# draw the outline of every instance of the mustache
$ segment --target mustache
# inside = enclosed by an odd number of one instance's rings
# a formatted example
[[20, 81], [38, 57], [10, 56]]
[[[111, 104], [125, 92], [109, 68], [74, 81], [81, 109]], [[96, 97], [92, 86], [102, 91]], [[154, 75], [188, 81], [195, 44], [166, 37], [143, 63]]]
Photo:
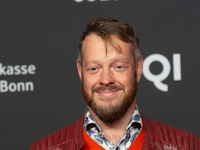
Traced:
[[124, 87], [119, 85], [110, 85], [108, 86], [102, 85], [95, 87], [92, 88], [92, 93], [97, 92], [101, 92], [107, 90], [111, 91], [112, 90], [124, 90]]

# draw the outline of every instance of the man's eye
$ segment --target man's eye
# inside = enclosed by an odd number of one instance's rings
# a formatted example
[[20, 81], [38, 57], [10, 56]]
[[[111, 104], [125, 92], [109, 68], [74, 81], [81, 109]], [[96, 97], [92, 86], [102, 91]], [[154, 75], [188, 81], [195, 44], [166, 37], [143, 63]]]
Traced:
[[124, 67], [120, 66], [115, 67], [118, 69], [122, 69]]
[[97, 73], [98, 72], [100, 68], [97, 66], [98, 67], [95, 66], [93, 67], [88, 67], [87, 70], [88, 72], [94, 74], [92, 73]]
[[98, 70], [96, 69], [98, 68], [92, 68], [89, 70], [94, 71]]

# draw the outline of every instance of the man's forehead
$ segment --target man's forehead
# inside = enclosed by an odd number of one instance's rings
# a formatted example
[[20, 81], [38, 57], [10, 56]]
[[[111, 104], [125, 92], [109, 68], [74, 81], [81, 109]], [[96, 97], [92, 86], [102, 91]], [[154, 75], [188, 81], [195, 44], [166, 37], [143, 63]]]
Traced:
[[112, 53], [114, 51], [119, 53], [123, 53], [123, 51], [133, 51], [133, 47], [132, 43], [128, 43], [121, 40], [117, 37], [115, 35], [111, 35], [110, 38], [107, 39], [98, 35], [94, 33], [90, 33], [85, 39], [83, 43], [82, 49], [82, 53], [84, 53], [84, 51], [87, 51], [91, 49], [94, 50], [99, 48], [99, 51], [101, 48], [101, 52], [104, 51], [106, 56], [108, 53]]

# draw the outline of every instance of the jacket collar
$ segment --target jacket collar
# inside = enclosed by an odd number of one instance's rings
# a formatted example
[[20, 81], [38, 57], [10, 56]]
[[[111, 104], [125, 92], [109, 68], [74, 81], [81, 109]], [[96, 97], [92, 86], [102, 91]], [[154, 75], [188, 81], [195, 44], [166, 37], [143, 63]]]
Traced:
[[83, 114], [80, 119], [76, 122], [69, 126], [68, 126], [67, 130], [67, 134], [65, 135], [67, 135], [66, 139], [68, 139], [69, 136], [69, 139], [74, 139], [76, 144], [77, 148], [78, 149], [80, 150], [83, 146], [85, 143], [85, 142], [82, 135], [82, 128], [83, 128], [82, 126], [84, 118], [84, 115], [86, 114]]

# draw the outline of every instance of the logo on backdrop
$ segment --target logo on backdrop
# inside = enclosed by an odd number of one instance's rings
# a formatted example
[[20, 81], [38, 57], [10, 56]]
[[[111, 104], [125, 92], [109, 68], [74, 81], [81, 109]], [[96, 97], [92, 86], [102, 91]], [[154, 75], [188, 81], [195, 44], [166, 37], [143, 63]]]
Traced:
[[[34, 75], [36, 70], [36, 69], [35, 65], [14, 65], [16, 66], [7, 65], [7, 66], [0, 63], [0, 77], [8, 76], [12, 76], [29, 75]], [[19, 81], [21, 82], [9, 82], [6, 80], [2, 80], [1, 78], [0, 82], [0, 93], [11, 92], [23, 92], [34, 91], [34, 83], [30, 81], [25, 82]]]
[[[90, 2], [101, 1], [101, 2], [108, 1], [113, 1], [111, 0], [73, 0], [76, 2], [81, 2], [86, 1]], [[112, 0], [115, 1], [120, 1], [118, 0]]]
[[[155, 87], [161, 91], [166, 92], [168, 91], [168, 85], [162, 82], [163, 81], [168, 77], [171, 71], [171, 66], [169, 60], [164, 56], [160, 54], [152, 54], [145, 58], [144, 63], [143, 74], [145, 78], [152, 82], [155, 86]], [[181, 81], [181, 55], [176, 53], [177, 54], [173, 54], [172, 57], [173, 63], [172, 61], [173, 71], [173, 77], [174, 81]], [[158, 62], [161, 63], [162, 67], [163, 68], [161, 73], [156, 75], [151, 73], [150, 69], [150, 65], [154, 62]]]

